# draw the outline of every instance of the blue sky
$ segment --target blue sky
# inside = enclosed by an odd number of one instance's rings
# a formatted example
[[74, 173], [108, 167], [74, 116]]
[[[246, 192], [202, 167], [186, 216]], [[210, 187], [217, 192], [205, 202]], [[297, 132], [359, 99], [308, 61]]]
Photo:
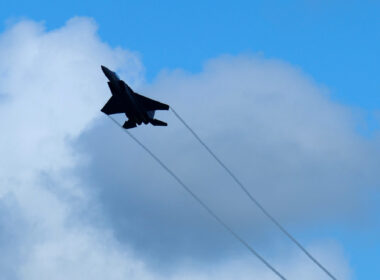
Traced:
[[327, 85], [336, 99], [352, 105], [377, 110], [380, 102], [379, 92], [380, 84], [378, 77], [380, 61], [378, 53], [380, 46], [379, 12], [380, 4], [375, 1], [320, 1], [316, 0], [283, 2], [279, 1], [233, 1], [191, 1], [105, 1], [23, 1], [1, 2], [0, 17], [4, 23], [10, 20], [26, 18], [45, 22], [48, 28], [57, 28], [74, 15], [94, 17], [99, 26], [99, 33], [102, 39], [114, 46], [121, 46], [139, 52], [146, 68], [148, 78], [153, 79], [158, 72], [164, 68], [180, 68], [193, 72], [200, 70], [205, 60], [223, 54], [238, 54], [244, 52], [262, 52], [266, 58], [278, 58], [298, 66], [320, 83]]
[[[369, 122], [358, 130], [370, 135], [379, 128], [380, 96], [380, 3], [373, 1], [286, 1], [232, 1], [155, 1], [50, 1], [4, 1], [0, 3], [1, 33], [16, 22], [25, 19], [43, 22], [48, 30], [54, 30], [64, 25], [67, 20], [75, 16], [84, 16], [93, 18], [98, 26], [98, 34], [101, 40], [114, 47], [119, 47], [137, 52], [145, 68], [145, 77], [149, 83], [155, 84], [158, 74], [165, 69], [173, 70], [179, 68], [191, 73], [201, 72], [206, 61], [224, 55], [259, 54], [266, 59], [274, 59], [283, 61], [299, 69], [318, 84], [326, 87], [331, 95], [331, 99], [338, 103], [347, 105]], [[351, 226], [331, 223], [320, 231], [318, 227], [296, 232], [305, 242], [317, 238], [336, 239], [340, 242], [354, 272], [356, 279], [378, 279], [380, 272], [379, 266], [380, 256], [379, 222], [374, 226], [368, 226], [365, 220], [362, 224]], [[379, 207], [367, 223], [378, 220]], [[378, 186], [376, 184], [373, 197], [378, 200]]]

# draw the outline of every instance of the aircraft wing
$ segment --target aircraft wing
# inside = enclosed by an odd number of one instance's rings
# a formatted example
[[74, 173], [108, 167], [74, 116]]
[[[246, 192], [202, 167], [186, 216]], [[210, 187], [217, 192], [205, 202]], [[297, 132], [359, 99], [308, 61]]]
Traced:
[[120, 113], [124, 113], [125, 111], [125, 109], [119, 101], [113, 95], [104, 106], [101, 110], [104, 113], [108, 115]]
[[157, 101], [153, 100], [149, 98], [136, 93], [133, 93], [134, 98], [136, 98], [139, 103], [148, 111], [159, 110], [169, 110], [169, 106], [167, 104], [161, 103]]

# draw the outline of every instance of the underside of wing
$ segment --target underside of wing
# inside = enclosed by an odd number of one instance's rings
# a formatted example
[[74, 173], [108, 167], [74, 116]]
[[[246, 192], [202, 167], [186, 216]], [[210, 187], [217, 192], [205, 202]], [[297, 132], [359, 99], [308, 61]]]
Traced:
[[134, 93], [134, 96], [138, 101], [147, 111], [160, 110], [169, 110], [169, 106], [166, 104], [153, 100], [149, 98], [136, 93]]
[[104, 106], [101, 110], [104, 113], [108, 115], [122, 113], [126, 112], [125, 111], [125, 109], [119, 101], [113, 95]]

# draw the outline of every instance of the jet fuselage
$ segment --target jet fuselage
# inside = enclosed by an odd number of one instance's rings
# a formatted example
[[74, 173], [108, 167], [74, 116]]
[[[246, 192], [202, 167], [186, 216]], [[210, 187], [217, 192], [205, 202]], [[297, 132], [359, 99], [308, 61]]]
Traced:
[[169, 110], [170, 106], [142, 95], [135, 92], [122, 80], [118, 77], [116, 73], [103, 66], [101, 66], [103, 72], [108, 79], [108, 85], [111, 91], [112, 96], [103, 107], [101, 111], [108, 115], [124, 113], [129, 121], [125, 121], [122, 127], [126, 129], [134, 128], [138, 125], [151, 123], [154, 126], [167, 126], [167, 123], [154, 118], [155, 112], [158, 110]]
[[141, 123], [148, 124], [151, 119], [153, 119], [154, 114], [149, 115], [149, 113], [143, 107], [133, 96], [134, 92], [127, 84], [118, 77], [116, 73], [103, 66], [102, 65], [102, 69], [105, 75], [109, 80], [108, 84], [110, 89], [113, 96], [118, 99], [121, 104], [126, 107], [125, 110], [125, 114], [129, 120], [133, 121], [140, 125]]

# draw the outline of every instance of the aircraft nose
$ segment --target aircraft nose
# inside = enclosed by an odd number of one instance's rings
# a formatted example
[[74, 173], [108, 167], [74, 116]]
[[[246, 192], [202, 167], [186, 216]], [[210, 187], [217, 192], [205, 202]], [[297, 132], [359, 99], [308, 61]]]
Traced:
[[102, 65], [101, 64], [101, 68], [104, 74], [105, 74], [110, 71], [108, 68]]
[[102, 65], [101, 64], [101, 68], [106, 77], [111, 81], [115, 79], [115, 73], [110, 70], [106, 67]]

